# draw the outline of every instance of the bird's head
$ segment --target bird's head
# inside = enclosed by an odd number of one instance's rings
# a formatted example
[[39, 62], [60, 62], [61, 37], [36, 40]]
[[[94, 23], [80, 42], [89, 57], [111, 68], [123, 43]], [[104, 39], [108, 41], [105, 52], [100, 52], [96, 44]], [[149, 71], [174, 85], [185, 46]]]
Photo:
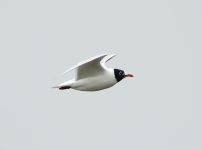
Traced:
[[133, 75], [132, 74], [128, 74], [122, 70], [118, 69], [114, 69], [114, 73], [115, 77], [118, 82], [122, 80], [123, 78], [128, 77], [133, 77]]

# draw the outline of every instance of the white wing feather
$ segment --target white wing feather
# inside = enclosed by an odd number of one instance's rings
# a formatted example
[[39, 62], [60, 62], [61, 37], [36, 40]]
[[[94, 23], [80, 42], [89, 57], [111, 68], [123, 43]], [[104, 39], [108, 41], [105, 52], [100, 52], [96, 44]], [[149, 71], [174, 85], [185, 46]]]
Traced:
[[115, 54], [111, 54], [103, 58], [101, 62], [101, 66], [105, 69], [107, 69], [105, 65], [105, 63], [117, 55]]
[[61, 76], [74, 69], [76, 69], [76, 80], [82, 79], [88, 77], [90, 77], [98, 75], [102, 73], [107, 69], [105, 65], [105, 61], [106, 62], [115, 56], [116, 56], [116, 54], [112, 54], [107, 56], [106, 54], [101, 54], [103, 55], [96, 56], [81, 62], [74, 66], [69, 69], [63, 73], [58, 76], [58, 77]]

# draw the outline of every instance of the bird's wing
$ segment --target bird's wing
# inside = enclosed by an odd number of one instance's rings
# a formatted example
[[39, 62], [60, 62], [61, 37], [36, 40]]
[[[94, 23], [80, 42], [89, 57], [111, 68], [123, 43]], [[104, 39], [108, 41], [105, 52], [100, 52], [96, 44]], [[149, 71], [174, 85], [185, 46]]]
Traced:
[[[58, 76], [58, 77], [63, 75], [69, 72], [74, 69], [86, 64], [92, 62], [93, 61], [97, 61], [95, 60], [101, 59], [107, 55], [105, 54], [101, 54], [103, 55], [96, 56], [81, 62], [74, 66], [69, 69], [63, 73]], [[55, 78], [57, 78], [56, 76]]]
[[99, 76], [99, 75], [104, 73], [105, 72], [107, 68], [106, 69], [105, 62], [106, 62], [111, 59], [111, 58], [115, 56], [115, 54], [111, 54], [113, 55], [107, 55], [109, 56], [103, 55], [101, 55], [90, 61], [87, 61], [89, 62], [84, 64], [82, 63], [80, 64], [83, 64], [79, 66], [76, 70], [76, 80], [77, 80], [89, 77]]
[[74, 66], [69, 69], [60, 75], [59, 76], [63, 75], [68, 72], [74, 69], [76, 69], [76, 80], [82, 79], [84, 78], [96, 76], [105, 72], [103, 71], [106, 71], [107, 67], [106, 69], [105, 62], [106, 62], [111, 59], [111, 58], [115, 56], [115, 54], [109, 55], [108, 56], [105, 54], [101, 54], [103, 55], [96, 56], [94, 57], [81, 62]]
[[116, 56], [116, 54], [113, 54], [109, 55], [103, 58], [105, 59], [102, 59], [101, 64], [101, 66], [105, 69], [107, 69], [105, 65], [105, 63], [111, 59], [112, 58]]

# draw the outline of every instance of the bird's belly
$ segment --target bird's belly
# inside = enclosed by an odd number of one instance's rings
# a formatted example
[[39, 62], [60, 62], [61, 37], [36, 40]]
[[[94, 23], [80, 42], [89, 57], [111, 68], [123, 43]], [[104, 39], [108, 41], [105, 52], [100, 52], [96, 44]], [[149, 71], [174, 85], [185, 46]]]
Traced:
[[74, 82], [74, 84], [70, 87], [76, 90], [85, 91], [96, 91], [105, 89], [110, 87], [116, 84], [118, 82], [113, 78], [107, 78], [103, 76], [99, 76], [101, 77], [93, 77], [77, 80], [79, 81]]

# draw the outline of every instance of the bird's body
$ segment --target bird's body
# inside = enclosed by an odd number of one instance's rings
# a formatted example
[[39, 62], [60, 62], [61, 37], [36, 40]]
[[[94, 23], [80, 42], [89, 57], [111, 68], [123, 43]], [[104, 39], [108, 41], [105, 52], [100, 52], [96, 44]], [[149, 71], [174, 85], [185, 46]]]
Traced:
[[97, 91], [105, 89], [111, 87], [127, 76], [133, 76], [129, 74], [127, 75], [124, 74], [124, 71], [116, 69], [108, 68], [105, 67], [104, 63], [116, 55], [114, 53], [113, 55], [105, 56], [107, 55], [102, 55], [92, 58], [80, 63], [77, 65], [71, 68], [62, 74], [62, 75], [71, 70], [76, 68], [76, 78], [73, 79], [65, 82], [57, 86], [53, 87], [54, 88], [58, 88], [62, 90], [71, 88], [76, 90], [85, 91]]

